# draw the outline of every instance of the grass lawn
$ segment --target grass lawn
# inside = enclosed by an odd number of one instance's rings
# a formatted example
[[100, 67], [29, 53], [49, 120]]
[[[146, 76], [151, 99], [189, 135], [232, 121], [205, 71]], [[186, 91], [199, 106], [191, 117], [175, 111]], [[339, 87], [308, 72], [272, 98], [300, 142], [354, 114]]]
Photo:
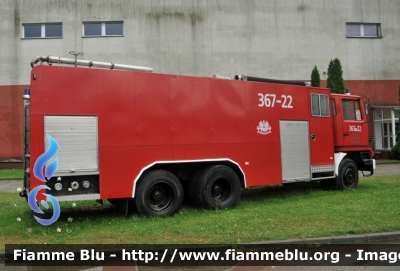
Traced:
[[3, 179], [8, 179], [23, 178], [23, 169], [3, 169], [1, 170], [0, 171], [0, 180]]
[[[16, 193], [0, 193], [0, 203], [3, 210], [0, 214], [0, 250], [4, 250], [5, 244], [16, 244], [20, 243], [31, 244], [188, 244], [227, 244], [266, 240], [276, 240], [294, 238], [304, 238], [392, 231], [400, 231], [400, 176], [384, 176], [380, 177], [360, 178], [359, 186], [356, 190], [344, 191], [322, 191], [317, 183], [309, 183], [251, 189], [244, 190], [238, 206], [229, 210], [203, 210], [185, 206], [176, 216], [163, 218], [152, 218], [133, 215], [125, 217], [117, 213], [116, 209], [107, 204], [103, 206], [93, 202], [76, 202], [75, 208], [72, 202], [61, 202], [61, 215], [58, 221], [49, 226], [41, 226], [34, 218], [35, 213], [31, 211], [26, 201]], [[67, 222], [69, 217], [73, 218], [73, 222]], [[50, 217], [52, 213], [48, 212], [46, 218]], [[61, 232], [57, 232], [57, 228], [61, 228]]]

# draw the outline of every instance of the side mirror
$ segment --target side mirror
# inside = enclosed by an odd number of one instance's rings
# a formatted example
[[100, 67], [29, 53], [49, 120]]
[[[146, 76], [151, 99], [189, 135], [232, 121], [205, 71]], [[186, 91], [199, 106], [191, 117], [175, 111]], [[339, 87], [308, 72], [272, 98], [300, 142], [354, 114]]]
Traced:
[[369, 103], [370, 102], [366, 102], [364, 105], [365, 109], [365, 112], [368, 116], [370, 113], [370, 111], [371, 107]]

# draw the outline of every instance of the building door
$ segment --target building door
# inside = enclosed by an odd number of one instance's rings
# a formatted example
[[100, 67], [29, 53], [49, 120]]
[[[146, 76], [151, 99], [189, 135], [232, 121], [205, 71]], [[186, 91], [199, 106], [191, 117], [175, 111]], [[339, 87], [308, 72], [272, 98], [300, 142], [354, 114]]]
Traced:
[[374, 111], [374, 149], [379, 151], [380, 150], [389, 150], [395, 145], [396, 141], [396, 132], [398, 128], [399, 122], [399, 109], [395, 108], [390, 108], [384, 107], [380, 108], [375, 106]]

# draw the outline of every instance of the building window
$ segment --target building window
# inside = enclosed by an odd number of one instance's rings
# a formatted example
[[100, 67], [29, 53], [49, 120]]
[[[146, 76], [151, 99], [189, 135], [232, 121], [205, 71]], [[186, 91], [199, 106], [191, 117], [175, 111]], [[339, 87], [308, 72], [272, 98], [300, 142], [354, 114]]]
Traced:
[[346, 37], [368, 38], [378, 38], [382, 37], [381, 32], [381, 25], [378, 23], [346, 23]]
[[322, 94], [311, 94], [311, 102], [312, 116], [317, 117], [328, 117], [330, 116], [329, 107], [329, 102], [328, 95]]
[[32, 38], [62, 38], [62, 23], [46, 23], [42, 24], [24, 24], [23, 27], [23, 38], [29, 39]]
[[86, 37], [91, 37], [110, 36], [123, 36], [123, 22], [84, 22], [83, 25], [83, 36]]

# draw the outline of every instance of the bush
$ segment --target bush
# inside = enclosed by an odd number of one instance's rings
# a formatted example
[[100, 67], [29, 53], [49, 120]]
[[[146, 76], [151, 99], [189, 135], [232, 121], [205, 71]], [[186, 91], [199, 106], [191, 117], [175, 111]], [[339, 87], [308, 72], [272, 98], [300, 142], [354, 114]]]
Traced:
[[391, 150], [391, 155], [392, 159], [400, 160], [400, 140]]
[[400, 126], [399, 124], [396, 134], [396, 142], [397, 142], [393, 148], [391, 150], [391, 155], [392, 159], [400, 160]]

